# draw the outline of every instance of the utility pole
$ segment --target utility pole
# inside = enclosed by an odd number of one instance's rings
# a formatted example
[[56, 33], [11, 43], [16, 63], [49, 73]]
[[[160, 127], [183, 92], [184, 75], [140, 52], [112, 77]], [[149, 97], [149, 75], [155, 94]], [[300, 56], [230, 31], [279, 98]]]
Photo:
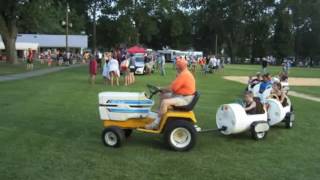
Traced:
[[93, 47], [93, 53], [96, 54], [96, 21], [97, 5], [97, 0], [94, 1], [93, 10], [93, 14], [92, 12], [93, 18], [93, 44], [92, 49]]
[[64, 19], [61, 23], [62, 27], [65, 27], [65, 47], [67, 58], [68, 59], [70, 60], [69, 43], [68, 40], [69, 32], [69, 28], [72, 28], [72, 23], [69, 22], [69, 18], [70, 8], [68, 3], [67, 2], [66, 14], [65, 21]]
[[218, 36], [216, 33], [215, 40], [215, 56], [217, 56], [218, 52]]
[[68, 54], [69, 50], [68, 40], [69, 32], [69, 11], [70, 13], [69, 3], [67, 3], [66, 16], [66, 51]]

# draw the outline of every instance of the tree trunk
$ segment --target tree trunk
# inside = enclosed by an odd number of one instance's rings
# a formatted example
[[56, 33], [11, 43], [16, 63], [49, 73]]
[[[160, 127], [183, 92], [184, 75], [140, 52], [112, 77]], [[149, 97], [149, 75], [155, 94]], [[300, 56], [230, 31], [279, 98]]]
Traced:
[[233, 41], [231, 37], [231, 35], [227, 36], [227, 41], [228, 39], [227, 43], [229, 51], [229, 55], [231, 59], [231, 63], [235, 63], [236, 59], [235, 61], [235, 49]]
[[93, 49], [93, 53], [96, 54], [96, 42], [97, 38], [96, 35], [97, 37], [96, 30], [96, 23], [97, 7], [97, 0], [94, 1], [93, 12], [93, 43], [92, 47]]
[[9, 62], [13, 64], [17, 64], [18, 62], [16, 48], [15, 43], [16, 45], [16, 35], [12, 35], [12, 34], [9, 35], [3, 34], [2, 38], [4, 43], [5, 49], [7, 60], [7, 62]]
[[17, 1], [10, 1], [4, 4], [4, 9], [8, 11], [5, 11], [1, 10], [0, 19], [0, 33], [2, 37], [3, 43], [4, 43], [7, 60], [9, 62], [14, 64], [18, 63], [16, 49], [15, 44], [18, 30], [17, 27], [17, 18], [16, 20], [17, 13], [16, 15], [17, 9]]

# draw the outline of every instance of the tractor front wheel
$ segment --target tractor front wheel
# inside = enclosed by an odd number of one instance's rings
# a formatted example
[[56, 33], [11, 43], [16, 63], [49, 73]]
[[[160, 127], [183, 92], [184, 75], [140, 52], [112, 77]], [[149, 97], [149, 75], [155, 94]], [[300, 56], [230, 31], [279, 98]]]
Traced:
[[125, 132], [120, 128], [115, 126], [111, 126], [104, 129], [102, 133], [102, 140], [105, 145], [111, 147], [121, 147], [125, 140]]

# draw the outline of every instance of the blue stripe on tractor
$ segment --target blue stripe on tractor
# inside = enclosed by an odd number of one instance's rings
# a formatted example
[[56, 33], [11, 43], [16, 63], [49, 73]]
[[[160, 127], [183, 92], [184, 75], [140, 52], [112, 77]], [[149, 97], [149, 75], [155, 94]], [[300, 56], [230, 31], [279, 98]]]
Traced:
[[151, 111], [148, 109], [126, 109], [112, 108], [108, 108], [109, 111], [115, 113], [148, 113]]
[[153, 101], [151, 100], [110, 100], [106, 103], [109, 104], [128, 104], [133, 105], [131, 104], [136, 105], [152, 105], [153, 103]]

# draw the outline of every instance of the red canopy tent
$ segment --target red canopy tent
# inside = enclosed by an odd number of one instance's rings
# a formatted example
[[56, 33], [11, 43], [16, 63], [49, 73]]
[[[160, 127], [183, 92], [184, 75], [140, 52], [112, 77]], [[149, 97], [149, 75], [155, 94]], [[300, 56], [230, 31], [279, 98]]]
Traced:
[[127, 52], [131, 54], [140, 53], [144, 53], [147, 51], [145, 49], [136, 45], [137, 46], [134, 46], [128, 49]]

